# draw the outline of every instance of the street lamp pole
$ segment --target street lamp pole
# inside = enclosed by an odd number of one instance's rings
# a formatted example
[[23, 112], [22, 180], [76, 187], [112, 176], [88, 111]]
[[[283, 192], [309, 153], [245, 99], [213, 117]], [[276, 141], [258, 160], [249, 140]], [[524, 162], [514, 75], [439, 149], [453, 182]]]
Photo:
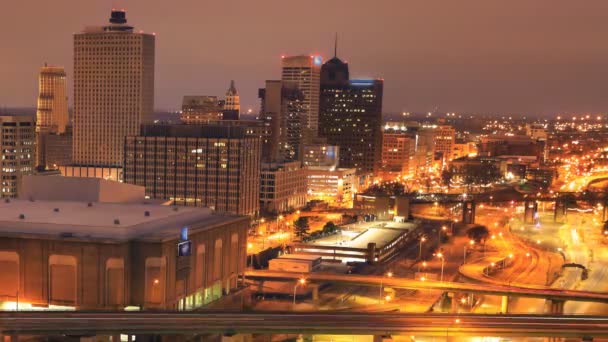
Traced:
[[[383, 303], [382, 302], [383, 294], [383, 285], [384, 275], [381, 279], [380, 284], [379, 300], [379, 304]], [[393, 272], [389, 272], [385, 275], [389, 278], [391, 278], [393, 274], [391, 273]]]
[[441, 272], [440, 281], [443, 282], [444, 265], [444, 261], [445, 259], [443, 254], [442, 253], [438, 253], [437, 255], [441, 260]]
[[296, 301], [297, 289], [298, 285], [300, 285], [304, 286], [306, 283], [306, 279], [302, 278], [300, 278], [296, 283], [294, 287], [293, 303], [293, 307], [295, 310]]
[[421, 260], [422, 258], [422, 245], [424, 241], [425, 243], [426, 239], [425, 237], [421, 237], [420, 239], [419, 246], [419, 258], [417, 259]]

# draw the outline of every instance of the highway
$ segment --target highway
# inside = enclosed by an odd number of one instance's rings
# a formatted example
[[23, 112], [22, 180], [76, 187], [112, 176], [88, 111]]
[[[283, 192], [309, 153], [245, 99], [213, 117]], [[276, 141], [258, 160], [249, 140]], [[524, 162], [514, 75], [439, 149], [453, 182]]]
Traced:
[[412, 314], [375, 313], [371, 314], [335, 312], [317, 313], [293, 313], [285, 312], [263, 313], [238, 313], [216, 312], [194, 313], [153, 313], [131, 312], [127, 313], [95, 312], [5, 312], [0, 314], [0, 331], [5, 335], [17, 334], [26, 335], [58, 334], [77, 335], [139, 334], [144, 335], [156, 334], [160, 335], [177, 334], [183, 335], [209, 333], [253, 333], [272, 334], [283, 333], [306, 334], [338, 334], [361, 335], [412, 334], [430, 336], [488, 336], [531, 337], [535, 336], [558, 337], [608, 336], [608, 316], [552, 316], [538, 315]]
[[510, 286], [490, 284], [477, 284], [440, 281], [424, 281], [402, 278], [384, 276], [322, 273], [302, 273], [258, 270], [251, 270], [244, 273], [246, 278], [257, 280], [296, 280], [303, 277], [310, 282], [327, 282], [357, 285], [380, 286], [381, 282], [385, 287], [411, 289], [439, 290], [449, 292], [474, 293], [491, 295], [539, 298], [567, 301], [574, 301], [608, 303], [608, 293], [557, 289], [546, 286], [528, 285], [524, 286], [520, 284]]

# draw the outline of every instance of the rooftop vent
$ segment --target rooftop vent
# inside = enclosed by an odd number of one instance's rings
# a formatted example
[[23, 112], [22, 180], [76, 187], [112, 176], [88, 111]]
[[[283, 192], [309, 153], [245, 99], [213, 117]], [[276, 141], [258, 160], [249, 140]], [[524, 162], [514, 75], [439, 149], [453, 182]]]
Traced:
[[25, 215], [24, 214], [20, 214], [19, 217], [19, 219], [25, 219]]
[[69, 232], [61, 232], [60, 235], [61, 238], [68, 238], [73, 237], [73, 233]]
[[5, 203], [10, 203], [10, 198], [5, 198], [4, 202], [5, 200]]
[[119, 225], [120, 224], [120, 220], [118, 219], [114, 219], [114, 223], [115, 225]]
[[144, 216], [149, 217], [150, 216], [150, 212], [149, 211], [145, 211], [144, 214]]
[[89, 202], [88, 202], [87, 206], [90, 207], [94, 206], [93, 205], [93, 203]]
[[176, 206], [174, 206], [173, 209], [174, 211], [178, 211], [179, 208]]
[[59, 212], [60, 211], [59, 208], [54, 208], [53, 211], [55, 212]]

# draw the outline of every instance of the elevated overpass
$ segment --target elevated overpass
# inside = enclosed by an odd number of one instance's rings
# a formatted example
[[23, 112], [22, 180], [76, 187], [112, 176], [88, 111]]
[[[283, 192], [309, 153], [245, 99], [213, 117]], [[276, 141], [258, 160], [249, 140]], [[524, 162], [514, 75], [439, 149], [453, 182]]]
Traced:
[[569, 301], [608, 303], [608, 293], [556, 289], [545, 286], [515, 284], [510, 286], [489, 284], [478, 284], [440, 281], [420, 280], [392, 277], [369, 275], [339, 274], [327, 273], [304, 273], [258, 270], [250, 270], [245, 273], [246, 278], [259, 281], [272, 280], [294, 281], [303, 277], [309, 282], [329, 282], [337, 284], [371, 286], [384, 286], [394, 288], [422, 290], [438, 290], [450, 293], [473, 293], [487, 295], [493, 295], [509, 297], [525, 297], [545, 299], [562, 306], [554, 309], [557, 315], [563, 308], [563, 302]]
[[193, 313], [171, 312], [0, 312], [0, 334], [17, 339], [18, 335], [57, 335], [86, 336], [128, 334], [138, 336], [137, 341], [154, 341], [158, 335], [183, 335], [193, 337], [202, 334], [216, 333], [230, 335], [242, 333], [277, 334], [281, 333], [302, 334], [387, 335], [445, 336], [550, 337], [608, 337], [608, 316], [509, 315], [368, 313], [322, 312], [293, 313], [289, 312], [253, 312], [249, 313], [211, 312]]

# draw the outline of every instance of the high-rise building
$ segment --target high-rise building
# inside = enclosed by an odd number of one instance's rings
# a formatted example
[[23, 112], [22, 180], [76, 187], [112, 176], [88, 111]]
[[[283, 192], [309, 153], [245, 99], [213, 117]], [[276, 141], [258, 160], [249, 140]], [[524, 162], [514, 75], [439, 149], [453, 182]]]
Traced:
[[183, 123], [190, 124], [202, 124], [222, 120], [222, 110], [219, 102], [217, 96], [184, 96], [182, 104], [182, 111], [180, 115], [180, 118]]
[[302, 100], [303, 115], [302, 120], [305, 124], [302, 128], [302, 138], [304, 142], [308, 142], [318, 135], [319, 123], [319, 105], [320, 83], [320, 77], [322, 62], [322, 56], [292, 56], [282, 57], [282, 79], [285, 87], [287, 82], [293, 82], [291, 87], [299, 89], [303, 95]]
[[36, 123], [36, 131], [49, 131], [57, 133], [64, 133], [68, 124], [68, 108], [67, 85], [66, 74], [63, 67], [53, 66], [48, 66], [46, 65], [41, 68], [39, 76], [39, 92], [37, 104]]
[[240, 97], [238, 92], [235, 86], [235, 83], [232, 79], [230, 86], [225, 95], [225, 99], [223, 109], [223, 120], [238, 120], [240, 117]]
[[73, 132], [74, 136], [73, 151], [74, 163], [81, 165], [106, 166], [121, 166], [123, 162], [124, 139], [128, 136], [138, 135], [141, 123], [146, 121], [153, 110], [154, 96], [155, 35], [133, 31], [134, 27], [127, 25], [126, 12], [112, 10], [109, 26], [87, 28], [82, 32], [74, 35], [74, 105]]
[[335, 57], [323, 64], [320, 102], [319, 136], [327, 139], [327, 143], [340, 146], [340, 168], [356, 168], [359, 174], [373, 173], [380, 168], [381, 158], [381, 137], [383, 80], [349, 80], [348, 64]]
[[304, 141], [306, 122], [306, 111], [304, 95], [295, 82], [277, 81], [266, 81], [266, 88], [260, 89], [259, 94], [261, 101], [261, 118], [267, 123], [270, 128], [271, 133], [270, 138], [270, 144], [267, 149], [269, 153], [264, 155], [267, 162], [300, 160], [302, 156], [302, 150]]
[[125, 151], [124, 182], [146, 187], [146, 196], [152, 198], [169, 200], [178, 205], [208, 207], [220, 212], [248, 215], [257, 215], [259, 207], [261, 143], [260, 138], [249, 133], [246, 127], [216, 125], [143, 125], [139, 136], [126, 137]]
[[0, 118], [0, 151], [2, 151], [1, 160], [0, 176], [1, 182], [1, 197], [17, 197], [19, 185], [22, 176], [34, 173], [36, 153], [36, 134], [35, 136], [36, 124], [33, 117], [25, 116], [18, 116], [2, 115]]
[[37, 144], [36, 148], [38, 157], [36, 165], [39, 169], [50, 170], [57, 170], [62, 166], [66, 166], [72, 164], [72, 144], [73, 142], [72, 127], [68, 125], [64, 133], [47, 132], [43, 131], [37, 132]]

